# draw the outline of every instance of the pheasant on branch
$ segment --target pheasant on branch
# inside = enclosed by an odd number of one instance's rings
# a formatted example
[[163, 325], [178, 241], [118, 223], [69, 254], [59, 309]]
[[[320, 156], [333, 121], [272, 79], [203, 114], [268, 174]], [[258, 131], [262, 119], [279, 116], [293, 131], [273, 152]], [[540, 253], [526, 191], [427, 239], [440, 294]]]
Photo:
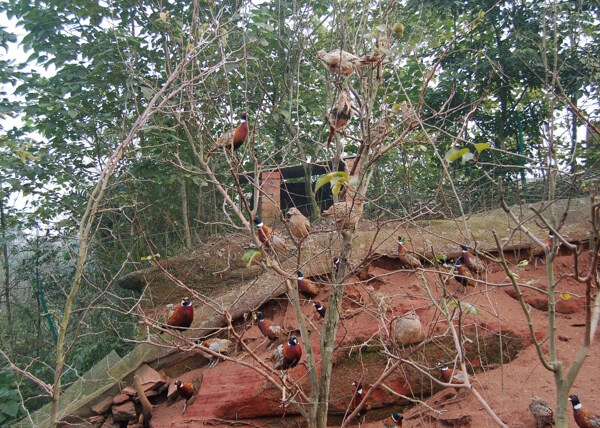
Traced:
[[212, 155], [216, 151], [220, 149], [224, 149], [230, 152], [237, 150], [244, 142], [247, 136], [248, 130], [247, 118], [247, 114], [243, 113], [241, 116], [241, 122], [236, 129], [231, 129], [226, 132], [218, 139], [216, 144], [207, 154], [206, 159], [208, 160]]
[[336, 104], [331, 109], [327, 116], [327, 120], [329, 124], [329, 134], [327, 142], [327, 148], [328, 150], [336, 132], [348, 124], [353, 115], [352, 107], [348, 95], [346, 91], [341, 91]]
[[340, 49], [336, 49], [328, 53], [322, 49], [317, 52], [317, 56], [328, 71], [341, 75], [346, 78], [353, 74], [356, 69], [364, 65], [376, 63], [382, 61], [386, 56], [381, 52], [376, 53], [373, 57], [365, 56], [359, 57], [353, 54]]

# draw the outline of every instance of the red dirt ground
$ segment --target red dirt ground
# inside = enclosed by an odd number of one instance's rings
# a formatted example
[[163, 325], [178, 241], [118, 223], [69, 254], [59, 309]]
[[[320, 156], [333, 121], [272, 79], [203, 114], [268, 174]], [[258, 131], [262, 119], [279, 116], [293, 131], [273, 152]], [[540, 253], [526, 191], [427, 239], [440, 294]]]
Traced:
[[[384, 331], [392, 318], [414, 309], [420, 317], [426, 337], [446, 331], [447, 325], [441, 320], [439, 311], [428, 300], [421, 279], [413, 273], [399, 272], [395, 260], [386, 258], [374, 264], [360, 276], [371, 280], [348, 285], [338, 337], [342, 344], [334, 370], [330, 410], [343, 413], [352, 395], [352, 380], [361, 378], [366, 387], [375, 381], [384, 368], [385, 360], [379, 353], [381, 340], [386, 340]], [[533, 394], [546, 399], [554, 409], [555, 388], [552, 374], [543, 368], [530, 341], [524, 314], [518, 302], [506, 293], [513, 288], [496, 285], [509, 284], [503, 271], [497, 266], [482, 278], [484, 282], [462, 294], [460, 286], [452, 279], [447, 284], [448, 293], [456, 293], [455, 297], [475, 305], [482, 315], [467, 314], [462, 321], [467, 331], [484, 336], [491, 333], [511, 333], [522, 338], [523, 347], [513, 361], [493, 362], [477, 369], [473, 384], [503, 421], [510, 427], [535, 427], [535, 422], [527, 408]], [[158, 402], [151, 422], [151, 427], [233, 426], [217, 421], [221, 419], [248, 421], [237, 426], [301, 426], [291, 406], [286, 409], [280, 407], [280, 395], [262, 377], [246, 367], [229, 362], [222, 362], [213, 369], [202, 368], [190, 371], [180, 378], [187, 380], [197, 379], [203, 374], [202, 386], [194, 403], [189, 405], [185, 415], [181, 415], [183, 401], [172, 404]], [[381, 427], [381, 420], [396, 411], [402, 411], [405, 418], [403, 427], [491, 427], [496, 425], [471, 394], [451, 401], [452, 389], [443, 390], [411, 368], [404, 368], [384, 382], [402, 394], [418, 396], [425, 391], [424, 401], [444, 414], [438, 416], [421, 405], [408, 404], [385, 392], [379, 391], [373, 396], [365, 427]], [[568, 313], [557, 314], [558, 354], [567, 367], [583, 342], [584, 320], [582, 300], [577, 297], [584, 295], [584, 286], [564, 276], [557, 288], [562, 292], [570, 292], [574, 297], [560, 302], [560, 310]], [[600, 380], [598, 357], [598, 335], [571, 391], [579, 396], [585, 408], [600, 414], [600, 398], [596, 389]], [[296, 322], [293, 311], [284, 298], [267, 304], [261, 308], [267, 318], [291, 331], [295, 329]], [[441, 358], [451, 361], [456, 355], [446, 341], [431, 352], [417, 353], [412, 357], [432, 369], [431, 374], [438, 377], [440, 370], [434, 369], [436, 360]], [[532, 263], [522, 268], [514, 267], [523, 283], [532, 280], [535, 287], [547, 288], [545, 264], [538, 262], [537, 270]], [[247, 322], [244, 340], [261, 358], [266, 359], [271, 353], [255, 325]], [[546, 338], [548, 329], [547, 312], [535, 309], [540, 298], [528, 291], [532, 304], [530, 311], [537, 338]], [[555, 263], [556, 279], [572, 271], [573, 257], [560, 254]], [[310, 302], [306, 302], [301, 310], [319, 330], [322, 322]], [[435, 298], [440, 298], [442, 291], [436, 283], [437, 273], [426, 272], [424, 276]], [[301, 364], [289, 375], [307, 384], [306, 367]], [[390, 308], [379, 311], [372, 296], [383, 293]], [[329, 287], [325, 284], [317, 300], [327, 302]], [[319, 335], [313, 327], [311, 341], [314, 349], [318, 349]], [[568, 408], [568, 427], [575, 427], [570, 402]], [[472, 366], [480, 366], [481, 358], [469, 354]], [[356, 358], [363, 343], [368, 341], [369, 348], [362, 347], [362, 358]], [[339, 424], [340, 418], [332, 417], [332, 425]], [[541, 348], [547, 353], [549, 345], [546, 341]], [[357, 305], [357, 301], [365, 305], [363, 310]], [[382, 322], [382, 311], [387, 321]]]

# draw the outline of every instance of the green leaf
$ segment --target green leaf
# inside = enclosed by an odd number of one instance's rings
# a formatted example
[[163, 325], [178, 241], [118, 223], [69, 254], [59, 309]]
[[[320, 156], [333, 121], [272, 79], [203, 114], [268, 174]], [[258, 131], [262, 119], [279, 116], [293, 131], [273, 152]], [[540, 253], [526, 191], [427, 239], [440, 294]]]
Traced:
[[343, 171], [338, 171], [336, 172], [332, 172], [324, 175], [319, 178], [316, 184], [315, 192], [321, 187], [327, 183], [332, 183], [332, 187], [339, 181], [344, 179], [349, 182], [347, 173]]
[[445, 160], [450, 163], [460, 158], [465, 154], [470, 152], [468, 148], [464, 148], [459, 150], [455, 149], [450, 149], [445, 155]]
[[479, 144], [474, 144], [475, 147], [478, 152], [479, 153], [480, 153], [485, 150], [490, 148], [491, 147], [489, 143], [477, 143]]
[[[471, 313], [477, 315], [481, 315], [480, 311], [473, 305], [467, 302], [461, 301], [460, 304], [460, 308], [468, 313]], [[449, 306], [459, 307], [459, 303], [455, 301], [452, 301], [448, 303], [448, 307]]]
[[261, 252], [257, 250], [253, 249], [252, 249], [245, 252], [242, 257], [242, 260], [248, 260], [248, 261], [246, 265], [246, 269], [250, 267], [255, 257], [262, 257]]
[[474, 157], [473, 153], [468, 152], [470, 153], [465, 153], [462, 157], [462, 161], [461, 161], [463, 165], [468, 161], [473, 159]]
[[1, 412], [10, 416], [11, 418], [16, 416], [20, 408], [20, 403], [17, 401], [8, 400], [8, 401], [4, 400], [0, 405], [0, 412]]
[[338, 195], [341, 189], [342, 183], [338, 181], [339, 182], [336, 182], [332, 188], [332, 194], [337, 195]]

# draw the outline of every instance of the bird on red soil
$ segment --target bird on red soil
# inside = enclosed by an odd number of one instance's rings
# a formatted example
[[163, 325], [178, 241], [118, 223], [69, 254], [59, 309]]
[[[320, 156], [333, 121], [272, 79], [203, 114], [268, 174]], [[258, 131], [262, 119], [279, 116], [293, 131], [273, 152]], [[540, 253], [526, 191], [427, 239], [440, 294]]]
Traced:
[[462, 262], [471, 272], [476, 273], [480, 273], [485, 271], [486, 267], [484, 263], [478, 258], [469, 252], [467, 246], [461, 246], [462, 254]]
[[472, 276], [460, 259], [458, 259], [455, 264], [456, 272], [454, 275], [454, 279], [463, 286], [464, 290], [462, 291], [466, 292], [467, 286], [475, 287], [476, 284]]
[[401, 262], [405, 267], [414, 268], [422, 268], [422, 264], [420, 260], [415, 256], [409, 253], [408, 252], [404, 244], [404, 240], [402, 236], [398, 236], [398, 255]]
[[[443, 382], [453, 384], [465, 384], [465, 378], [462, 372], [457, 372], [453, 374], [448, 365], [443, 361], [438, 362], [438, 367], [440, 367], [441, 373], [441, 378]], [[458, 395], [458, 393], [461, 388], [454, 388], [456, 392], [454, 398]]]
[[[352, 400], [351, 406], [351, 410], [354, 411], [358, 406], [363, 399], [364, 398], [362, 382], [357, 380], [351, 384], [355, 387], [355, 391]], [[364, 423], [367, 411], [371, 409], [371, 405], [367, 401], [363, 406], [359, 412], [358, 411], [359, 422]]]
[[188, 382], [184, 382], [180, 380], [176, 380], [174, 383], [180, 396], [185, 399], [185, 403], [183, 409], [182, 414], [184, 414], [186, 410], [188, 402], [194, 394], [195, 390], [193, 384]]
[[[231, 340], [220, 338], [212, 338], [205, 340], [202, 339], [196, 340], [195, 339], [194, 343], [205, 347], [216, 353], [225, 354], [229, 353], [233, 348], [233, 343]], [[210, 354], [206, 354], [209, 360], [209, 364], [208, 368], [214, 367], [219, 363], [220, 359], [219, 357], [216, 357]]]
[[320, 301], [316, 301], [312, 304], [314, 304], [316, 310], [322, 318], [324, 318], [326, 311], [326, 306], [323, 306]]
[[167, 326], [178, 330], [183, 331], [190, 327], [192, 323], [194, 316], [194, 312], [192, 302], [186, 297], [182, 299], [180, 304], [176, 306], [173, 312], [169, 318], [167, 322]]
[[274, 231], [269, 227], [265, 225], [259, 217], [255, 217], [252, 221], [256, 224], [258, 238], [263, 245], [268, 248], [272, 248], [275, 252], [288, 254], [289, 252], [286, 241], [278, 233]]
[[394, 413], [383, 422], [382, 428], [402, 427], [403, 415], [398, 413]]
[[542, 428], [549, 424], [552, 425], [554, 421], [553, 411], [546, 401], [539, 397], [535, 395], [531, 397], [531, 401], [528, 407], [530, 411], [534, 417], [536, 421], [536, 428]]
[[206, 158], [209, 159], [214, 152], [222, 148], [230, 152], [233, 150], [237, 150], [244, 142], [247, 136], [248, 130], [247, 118], [247, 114], [243, 113], [241, 116], [241, 122], [235, 130], [231, 129], [226, 132], [218, 139], [216, 144], [207, 154]]
[[274, 369], [279, 370], [286, 370], [295, 367], [302, 357], [302, 350], [296, 337], [297, 336], [291, 336], [287, 343], [278, 346], [270, 358], [274, 365]]
[[298, 271], [297, 273], [297, 277], [298, 289], [299, 293], [309, 299], [316, 297], [319, 293], [319, 289], [317, 285], [311, 281], [304, 279], [302, 272]]
[[272, 347], [274, 342], [281, 337], [284, 333], [283, 329], [279, 326], [273, 325], [268, 321], [266, 321], [262, 312], [256, 312], [257, 323], [260, 331], [263, 335], [271, 341], [271, 344], [268, 349]]
[[579, 428], [600, 428], [600, 416], [592, 414], [589, 411], [582, 407], [582, 405], [577, 395], [569, 395], [569, 399], [573, 406], [573, 410], [574, 418]]
[[333, 265], [332, 278], [335, 279], [341, 263], [341, 260], [337, 257], [333, 257], [332, 261]]

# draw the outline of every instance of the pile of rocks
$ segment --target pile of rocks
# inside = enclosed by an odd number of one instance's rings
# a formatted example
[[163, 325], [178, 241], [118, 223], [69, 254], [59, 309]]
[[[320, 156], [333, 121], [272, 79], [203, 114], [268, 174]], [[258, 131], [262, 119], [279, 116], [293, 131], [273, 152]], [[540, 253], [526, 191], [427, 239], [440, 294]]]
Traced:
[[[122, 388], [120, 393], [114, 396], [107, 397], [92, 407], [91, 409], [94, 415], [86, 419], [90, 426], [96, 428], [119, 428], [125, 426], [129, 428], [143, 428], [144, 420], [143, 410], [139, 395], [133, 386], [127, 386]], [[170, 381], [163, 371], [158, 372], [145, 364], [136, 370], [135, 375], [138, 379], [145, 397], [152, 400], [152, 397], [157, 397], [163, 393], [168, 388]]]

